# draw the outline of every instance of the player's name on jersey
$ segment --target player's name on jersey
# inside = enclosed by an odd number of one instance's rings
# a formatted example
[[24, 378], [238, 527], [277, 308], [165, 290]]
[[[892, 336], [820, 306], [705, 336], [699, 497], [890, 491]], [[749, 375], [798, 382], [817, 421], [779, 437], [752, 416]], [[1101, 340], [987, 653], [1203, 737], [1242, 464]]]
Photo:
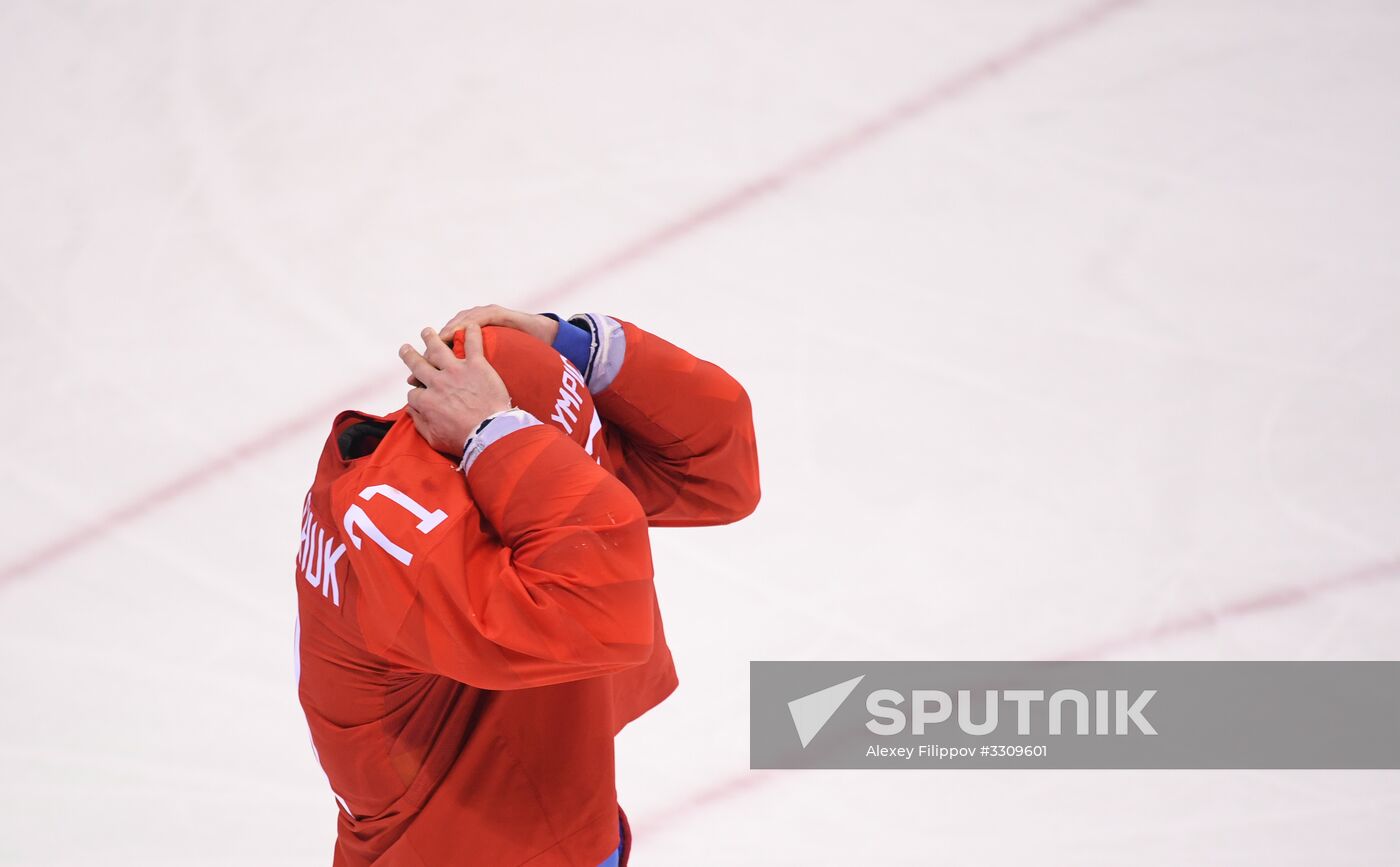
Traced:
[[582, 392], [586, 387], [583, 383], [582, 376], [567, 358], [561, 356], [563, 363], [562, 380], [554, 411], [551, 416], [567, 433], [572, 434], [574, 425], [578, 420], [578, 412], [583, 405]]
[[298, 575], [314, 588], [321, 589], [323, 597], [331, 601], [333, 605], [340, 607], [340, 591], [336, 565], [346, 551], [346, 546], [320, 524], [311, 509], [311, 494], [308, 492], [305, 502], [300, 537], [300, 549], [298, 555]]

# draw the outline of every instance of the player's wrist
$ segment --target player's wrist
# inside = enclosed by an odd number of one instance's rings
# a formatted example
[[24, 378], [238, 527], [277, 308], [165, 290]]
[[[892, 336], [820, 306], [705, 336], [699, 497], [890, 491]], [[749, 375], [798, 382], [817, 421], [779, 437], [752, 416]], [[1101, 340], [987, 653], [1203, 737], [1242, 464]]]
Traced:
[[471, 467], [487, 448], [510, 434], [542, 423], [526, 410], [515, 408], [508, 408], [492, 414], [483, 419], [466, 439], [463, 448], [458, 470], [465, 474], [469, 472]]
[[542, 314], [525, 314], [529, 321], [529, 328], [520, 328], [545, 343], [551, 345], [556, 341], [559, 330], [560, 323], [557, 318]]
[[581, 373], [585, 371], [589, 363], [592, 350], [591, 346], [592, 336], [589, 330], [577, 324], [561, 320], [556, 314], [548, 313], [542, 314], [557, 323], [556, 333], [551, 345], [554, 350], [566, 359]]
[[626, 352], [626, 337], [621, 323], [612, 317], [596, 313], [574, 314], [566, 321], [587, 333], [589, 338], [588, 356], [586, 365], [580, 367], [590, 393], [599, 394], [609, 387], [622, 367]]

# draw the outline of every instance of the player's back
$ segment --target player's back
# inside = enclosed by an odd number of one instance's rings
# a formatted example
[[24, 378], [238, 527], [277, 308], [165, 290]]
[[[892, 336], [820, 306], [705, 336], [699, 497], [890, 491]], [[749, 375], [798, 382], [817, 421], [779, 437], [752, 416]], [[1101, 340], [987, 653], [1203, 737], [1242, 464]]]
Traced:
[[492, 691], [471, 687], [444, 676], [403, 670], [343, 642], [332, 629], [302, 629], [300, 694], [318, 752], [340, 806], [334, 865], [517, 864], [565, 865], [594, 864], [616, 844], [617, 810], [613, 777], [612, 726], [587, 724], [586, 720], [608, 719], [612, 705], [606, 677], [522, 690]]
[[[477, 470], [479, 504], [451, 460], [431, 450], [406, 416], [344, 413], [335, 421], [306, 500], [297, 566], [299, 693], [318, 755], [340, 807], [336, 865], [525, 864], [543, 867], [597, 863], [618, 844], [618, 816], [613, 771], [613, 734], [633, 713], [662, 699], [676, 684], [651, 588], [644, 516], [620, 482], [577, 466], [581, 446], [596, 446], [591, 404], [574, 406], [566, 434], [523, 431], [496, 446], [504, 455]], [[511, 529], [516, 516], [560, 504], [561, 535], [545, 539]], [[571, 366], [540, 344], [557, 386], [539, 400], [567, 393]], [[550, 572], [564, 558], [583, 560], [566, 588]], [[539, 385], [516, 382], [517, 404]], [[543, 491], [540, 478], [559, 482]]]

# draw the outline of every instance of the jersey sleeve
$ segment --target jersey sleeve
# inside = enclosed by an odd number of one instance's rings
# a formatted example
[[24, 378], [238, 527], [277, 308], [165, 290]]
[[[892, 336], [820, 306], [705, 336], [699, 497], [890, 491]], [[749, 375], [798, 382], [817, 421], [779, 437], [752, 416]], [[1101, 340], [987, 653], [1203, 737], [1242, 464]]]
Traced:
[[510, 433], [482, 450], [467, 473], [464, 511], [433, 546], [407, 564], [368, 545], [356, 554], [371, 561], [365, 582], [377, 582], [361, 604], [383, 606], [359, 617], [368, 647], [393, 663], [446, 676], [483, 689], [499, 690], [542, 686], [619, 671], [646, 661], [652, 652], [655, 601], [646, 517], [634, 496], [557, 429], [536, 424]]
[[760, 495], [756, 441], [749, 397], [743, 387], [725, 371], [630, 323], [594, 314], [574, 318], [591, 331], [592, 341], [586, 377], [604, 425], [605, 440], [616, 474], [640, 500], [651, 524], [659, 526], [700, 526], [730, 523], [748, 515], [756, 508]]

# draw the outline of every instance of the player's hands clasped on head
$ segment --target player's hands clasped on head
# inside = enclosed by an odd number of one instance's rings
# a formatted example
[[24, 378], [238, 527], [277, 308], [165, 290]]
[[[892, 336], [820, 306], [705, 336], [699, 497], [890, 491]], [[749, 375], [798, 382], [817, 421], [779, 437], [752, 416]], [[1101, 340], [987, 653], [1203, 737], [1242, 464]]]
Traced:
[[421, 334], [426, 347], [422, 354], [406, 343], [399, 350], [400, 358], [411, 371], [409, 382], [416, 385], [408, 394], [408, 410], [418, 431], [435, 450], [451, 454], [461, 454], [467, 439], [484, 419], [493, 414], [510, 408], [511, 400], [503, 381], [484, 356], [480, 326], [472, 321], [464, 324], [464, 357], [458, 358], [433, 328], [425, 328]]
[[552, 344], [558, 332], [558, 323], [549, 317], [537, 314], [526, 313], [493, 304], [473, 307], [459, 312], [440, 330], [439, 334], [445, 341], [470, 322], [482, 327], [493, 325], [508, 327], [525, 333], [547, 344]]

